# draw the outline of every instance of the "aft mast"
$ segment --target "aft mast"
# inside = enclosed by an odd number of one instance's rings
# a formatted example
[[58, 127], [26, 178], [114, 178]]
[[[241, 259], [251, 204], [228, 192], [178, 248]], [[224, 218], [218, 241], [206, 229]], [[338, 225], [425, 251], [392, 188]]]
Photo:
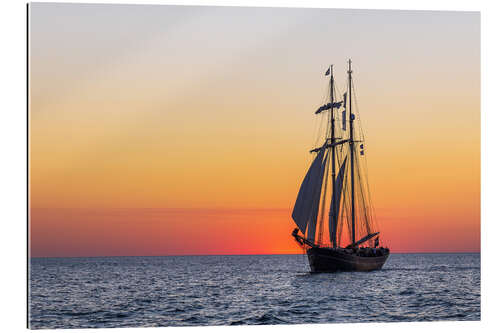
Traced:
[[354, 145], [353, 124], [354, 116], [352, 112], [352, 79], [351, 58], [348, 62], [349, 66], [348, 72], [349, 90], [349, 105], [350, 135], [349, 144], [350, 148], [351, 176], [351, 215], [352, 231], [351, 229], [352, 235], [352, 244], [355, 244], [355, 195], [354, 190], [355, 192], [354, 175]]

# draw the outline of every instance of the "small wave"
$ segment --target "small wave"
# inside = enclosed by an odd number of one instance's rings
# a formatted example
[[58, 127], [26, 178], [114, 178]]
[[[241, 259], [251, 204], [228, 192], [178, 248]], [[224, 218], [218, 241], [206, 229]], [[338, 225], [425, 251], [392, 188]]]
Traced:
[[230, 322], [230, 325], [266, 325], [285, 324], [289, 323], [289, 322], [278, 317], [269, 312], [267, 312], [259, 316], [254, 316], [241, 319], [233, 321]]
[[399, 293], [399, 295], [411, 295], [415, 294], [415, 293], [414, 289], [410, 288], [411, 289], [407, 289]]
[[130, 313], [121, 312], [113, 313], [109, 313], [109, 312], [105, 314], [104, 317], [108, 319], [120, 319], [125, 318], [130, 316]]
[[83, 311], [79, 312], [75, 311], [66, 311], [60, 312], [60, 314], [69, 316], [73, 316], [77, 317], [82, 316], [88, 316], [97, 314], [103, 312], [102, 310], [96, 310], [94, 311]]
[[281, 300], [277, 303], [281, 306], [289, 306], [293, 304], [290, 300], [284, 299], [282, 300]]
[[457, 305], [457, 303], [446, 300], [442, 298], [441, 298], [431, 297], [433, 298], [425, 299], [421, 300], [420, 304], [419, 305], [423, 307], [434, 306], [440, 306], [448, 308]]
[[406, 268], [402, 267], [404, 268], [383, 268], [382, 271], [388, 271], [386, 272], [395, 271], [414, 271], [425, 270], [421, 268]]
[[241, 320], [234, 320], [229, 322], [229, 325], [233, 326], [238, 325], [242, 325], [246, 324], [245, 320], [243, 319], [239, 319]]
[[466, 317], [466, 314], [462, 313], [457, 313], [455, 314], [450, 314], [442, 317], [442, 318], [449, 319], [457, 319]]
[[307, 313], [307, 311], [306, 311], [301, 308], [290, 308], [292, 309], [287, 310], [288, 313], [296, 315], [301, 315]]
[[186, 318], [182, 319], [182, 323], [183, 322], [196, 325], [197, 324], [199, 324], [203, 322], [199, 316], [195, 316], [193, 315]]
[[472, 266], [452, 266], [441, 265], [437, 266], [433, 266], [428, 269], [430, 271], [459, 271], [476, 270], [480, 270], [480, 267]]
[[389, 315], [388, 318], [392, 321], [414, 321], [415, 319], [414, 317], [405, 315]]
[[146, 303], [144, 304], [149, 304], [153, 302], [153, 299], [148, 298], [145, 298], [141, 299], [136, 299], [136, 303], [142, 304]]
[[257, 318], [256, 321], [260, 324], [274, 324], [287, 323], [287, 321], [281, 319], [276, 316], [275, 316], [268, 312]]
[[176, 307], [177, 308], [165, 310], [164, 312], [166, 313], [173, 314], [171, 313], [176, 313], [176, 314], [185, 312], [185, 310], [183, 309], [178, 308]]

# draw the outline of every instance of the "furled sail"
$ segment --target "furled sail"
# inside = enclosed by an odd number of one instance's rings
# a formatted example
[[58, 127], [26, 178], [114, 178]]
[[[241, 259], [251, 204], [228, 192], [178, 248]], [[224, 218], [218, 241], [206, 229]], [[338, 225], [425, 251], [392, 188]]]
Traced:
[[316, 114], [318, 114], [322, 112], [323, 111], [328, 110], [332, 108], [340, 108], [342, 106], [342, 102], [332, 102], [334, 103], [330, 103], [320, 106], [315, 113]]
[[346, 131], [346, 110], [343, 110], [342, 113], [342, 130], [345, 131]]
[[[335, 196], [332, 196], [332, 200], [330, 208], [329, 220], [330, 240], [333, 244], [333, 246], [337, 246], [337, 239], [336, 239], [338, 219], [341, 199], [341, 196], [343, 185], [345, 166], [347, 158], [344, 158], [344, 160], [336, 178], [335, 183]], [[333, 201], [335, 197], [335, 202]]]
[[313, 200], [316, 193], [316, 187], [321, 185], [323, 176], [321, 171], [324, 171], [323, 160], [326, 146], [323, 146], [319, 151], [316, 157], [312, 163], [301, 185], [296, 201], [292, 214], [293, 219], [300, 230], [304, 234], [313, 209], [314, 204]]
[[307, 239], [314, 243], [316, 231], [316, 227], [320, 202], [321, 193], [323, 185], [323, 180], [325, 171], [325, 167], [329, 160], [328, 155], [328, 151], [323, 161], [320, 169], [319, 176], [316, 180], [317, 184], [314, 184], [314, 191], [312, 198], [312, 208], [310, 217], [308, 222], [307, 231]]

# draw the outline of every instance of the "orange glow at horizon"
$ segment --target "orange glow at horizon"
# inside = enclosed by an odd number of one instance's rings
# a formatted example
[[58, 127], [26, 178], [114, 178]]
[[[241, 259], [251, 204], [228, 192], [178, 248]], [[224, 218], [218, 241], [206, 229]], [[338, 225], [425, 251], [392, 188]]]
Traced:
[[[313, 113], [321, 103], [327, 83], [323, 69], [333, 62], [338, 95], [345, 90], [346, 60], [352, 57], [356, 98], [365, 136], [370, 189], [383, 244], [395, 252], [480, 252], [480, 105], [479, 14], [467, 12], [438, 12], [260, 9], [214, 7], [33, 4], [31, 10], [29, 149], [30, 222], [31, 256], [181, 255], [196, 254], [271, 254], [302, 253], [290, 235], [295, 226], [290, 216], [298, 190], [312, 157], [310, 153], [320, 117]], [[336, 31], [347, 31], [347, 37], [336, 33], [336, 43], [323, 43]]]
[[[42, 257], [111, 256], [211, 255], [258, 254], [295, 254], [303, 252], [292, 239], [291, 232], [294, 227], [290, 222], [289, 210], [255, 209], [232, 210], [200, 209], [34, 209], [31, 210], [31, 219], [38, 222], [31, 225], [31, 257]], [[468, 218], [450, 217], [433, 221], [425, 221], [419, 216], [397, 216], [383, 221], [382, 245], [390, 247], [393, 252], [479, 252], [479, 229]]]

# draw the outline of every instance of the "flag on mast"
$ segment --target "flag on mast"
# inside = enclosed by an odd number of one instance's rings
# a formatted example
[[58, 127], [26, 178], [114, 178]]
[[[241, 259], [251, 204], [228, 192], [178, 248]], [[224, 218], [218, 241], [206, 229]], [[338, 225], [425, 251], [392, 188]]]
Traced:
[[330, 67], [329, 67], [325, 74], [325, 76], [331, 75], [330, 74]]

